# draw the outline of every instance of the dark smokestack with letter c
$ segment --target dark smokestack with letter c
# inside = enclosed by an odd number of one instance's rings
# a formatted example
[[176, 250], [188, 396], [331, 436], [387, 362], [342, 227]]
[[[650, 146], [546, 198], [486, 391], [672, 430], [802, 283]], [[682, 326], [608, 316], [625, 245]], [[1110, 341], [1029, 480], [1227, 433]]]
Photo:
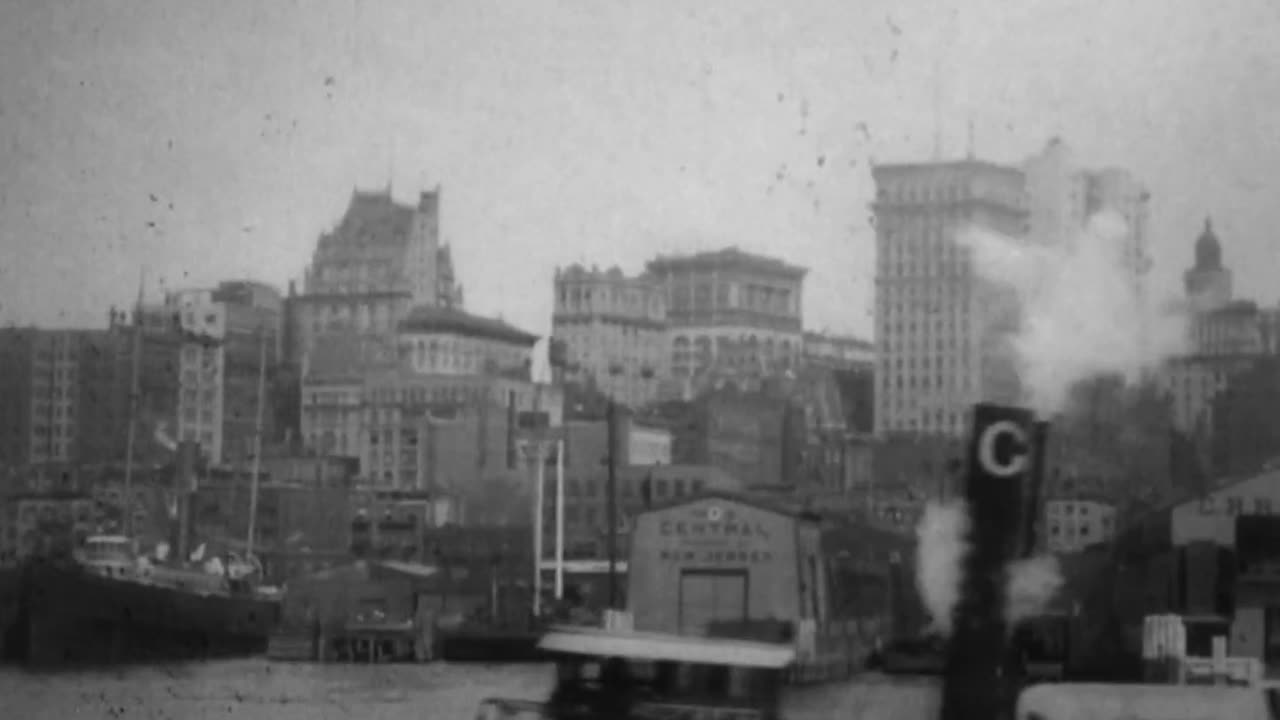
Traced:
[[1037, 421], [1030, 409], [982, 403], [975, 406], [963, 493], [969, 511], [968, 551], [962, 562], [959, 598], [953, 612], [953, 632], [949, 641], [940, 720], [995, 720], [1011, 716], [1021, 682], [1021, 669], [1006, 616], [1009, 563], [1028, 557], [1035, 550], [1048, 425]]

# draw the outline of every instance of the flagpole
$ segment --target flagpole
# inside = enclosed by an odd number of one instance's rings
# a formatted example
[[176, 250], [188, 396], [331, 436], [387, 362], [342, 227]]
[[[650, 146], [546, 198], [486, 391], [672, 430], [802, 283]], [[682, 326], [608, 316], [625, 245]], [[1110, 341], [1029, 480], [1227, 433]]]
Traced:
[[543, 552], [543, 516], [546, 452], [546, 444], [545, 439], [539, 437], [536, 441], [535, 454], [536, 461], [533, 512], [534, 535], [533, 540], [534, 571], [533, 594], [532, 602], [534, 617], [540, 619], [541, 613], [542, 568]]
[[618, 443], [618, 408], [611, 396], [608, 403], [607, 428], [608, 453], [607, 458], [606, 507], [608, 574], [608, 608], [615, 611], [618, 606], [617, 547], [617, 535], [616, 474], [617, 470], [616, 447]]
[[556, 441], [555, 537], [555, 596], [557, 600], [562, 600], [564, 591], [564, 521], [565, 507], [564, 484], [564, 441], [561, 439]]

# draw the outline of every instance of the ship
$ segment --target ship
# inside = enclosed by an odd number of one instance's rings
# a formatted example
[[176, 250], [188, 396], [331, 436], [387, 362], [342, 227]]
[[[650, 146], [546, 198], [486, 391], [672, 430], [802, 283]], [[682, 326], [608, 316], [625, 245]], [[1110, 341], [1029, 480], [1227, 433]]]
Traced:
[[[188, 438], [176, 443], [164, 434], [163, 424], [156, 428], [156, 439], [177, 456], [169, 512], [173, 543], [156, 542], [150, 555], [139, 552], [140, 543], [133, 533], [134, 516], [132, 482], [140, 391], [139, 377], [142, 342], [142, 288], [140, 284], [134, 319], [130, 406], [124, 482], [123, 533], [91, 535], [71, 553], [53, 557], [32, 557], [23, 565], [16, 620], [7, 634], [12, 656], [32, 667], [115, 664], [133, 661], [188, 660], [264, 653], [280, 614], [280, 594], [259, 585], [263, 572], [253, 553], [266, 389], [268, 334], [265, 326], [259, 328], [258, 397], [247, 544], [243, 556], [204, 557], [206, 544], [191, 552], [190, 496], [197, 488], [198, 443]], [[214, 347], [223, 341], [215, 329], [186, 326], [180, 313], [173, 320], [185, 342]]]
[[215, 558], [205, 564], [167, 563], [134, 553], [134, 542], [125, 536], [91, 536], [72, 559], [59, 561], [44, 559], [30, 561], [24, 568], [16, 625], [10, 633], [12, 655], [31, 667], [113, 664], [140, 661], [181, 660], [262, 654], [279, 615], [279, 598], [255, 585], [243, 561], [226, 565]]

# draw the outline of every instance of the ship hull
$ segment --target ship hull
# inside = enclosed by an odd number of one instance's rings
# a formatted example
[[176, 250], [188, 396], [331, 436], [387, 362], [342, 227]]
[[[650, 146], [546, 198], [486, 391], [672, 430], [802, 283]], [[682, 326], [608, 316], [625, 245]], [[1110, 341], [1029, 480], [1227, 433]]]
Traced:
[[279, 602], [258, 597], [206, 595], [94, 575], [75, 567], [40, 563], [27, 567], [23, 601], [15, 634], [20, 658], [31, 667], [187, 660], [252, 655], [264, 652], [279, 615]]
[[15, 654], [20, 633], [18, 625], [20, 614], [22, 590], [22, 571], [19, 566], [0, 568], [0, 660], [9, 659]]

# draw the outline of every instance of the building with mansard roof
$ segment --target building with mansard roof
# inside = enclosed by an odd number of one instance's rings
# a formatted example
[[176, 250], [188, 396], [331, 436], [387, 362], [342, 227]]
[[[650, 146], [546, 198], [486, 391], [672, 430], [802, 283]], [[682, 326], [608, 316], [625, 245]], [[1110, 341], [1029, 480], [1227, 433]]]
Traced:
[[324, 352], [323, 343], [317, 348], [317, 338], [340, 331], [361, 336], [393, 335], [401, 319], [415, 306], [461, 307], [463, 296], [456, 279], [451, 252], [440, 238], [440, 190], [421, 193], [416, 206], [397, 203], [389, 188], [379, 193], [354, 190], [347, 209], [338, 224], [319, 238], [300, 293], [292, 283], [290, 287], [288, 332], [286, 336], [286, 358], [297, 365], [312, 351]]

